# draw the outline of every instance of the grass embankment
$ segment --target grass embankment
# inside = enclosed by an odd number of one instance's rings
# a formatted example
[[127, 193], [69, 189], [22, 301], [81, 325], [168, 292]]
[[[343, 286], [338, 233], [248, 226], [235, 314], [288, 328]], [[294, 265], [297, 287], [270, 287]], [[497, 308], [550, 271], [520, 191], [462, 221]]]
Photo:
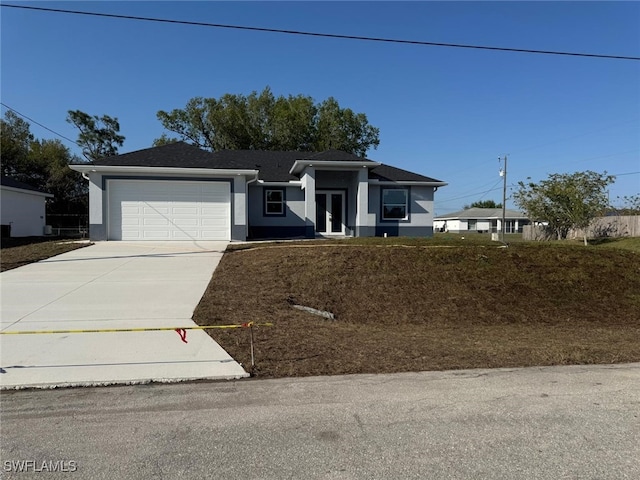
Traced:
[[[301, 242], [296, 244], [237, 245], [224, 256], [193, 317], [200, 325], [248, 322], [273, 322], [275, 326], [255, 329], [256, 374], [262, 377], [296, 376], [591, 363], [640, 362], [640, 259], [637, 253], [611, 248], [613, 242], [597, 246], [514, 243], [508, 248], [498, 248], [484, 236], [441, 236], [431, 239], [357, 239], [329, 242]], [[209, 332], [230, 354], [248, 368], [250, 364], [248, 333], [245, 329]], [[335, 322], [291, 308], [293, 303], [335, 313]], [[637, 238], [625, 246], [640, 246]]]
[[72, 240], [56, 239], [52, 239], [48, 237], [19, 237], [17, 238], [2, 238], [0, 245], [0, 271], [8, 270], [39, 261], [86, 246], [89, 243], [68, 243]]

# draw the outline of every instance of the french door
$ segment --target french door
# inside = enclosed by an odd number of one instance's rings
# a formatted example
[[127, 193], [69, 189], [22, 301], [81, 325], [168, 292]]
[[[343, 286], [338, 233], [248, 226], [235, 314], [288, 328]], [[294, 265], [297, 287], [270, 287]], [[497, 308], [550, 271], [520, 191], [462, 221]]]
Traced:
[[316, 233], [323, 235], [345, 235], [345, 195], [344, 191], [322, 191], [316, 193]]

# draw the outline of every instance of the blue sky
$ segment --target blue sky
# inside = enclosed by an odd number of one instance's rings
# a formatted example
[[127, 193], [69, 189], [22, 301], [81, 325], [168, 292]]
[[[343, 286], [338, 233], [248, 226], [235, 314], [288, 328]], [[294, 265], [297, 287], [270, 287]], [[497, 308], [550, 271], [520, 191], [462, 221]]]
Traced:
[[[450, 182], [436, 193], [435, 214], [453, 212], [478, 199], [502, 200], [498, 158], [508, 154], [508, 189], [522, 179], [541, 180], [549, 174], [589, 170], [621, 174], [610, 188], [610, 198], [640, 193], [640, 62], [331, 39], [145, 22], [23, 10], [1, 7], [1, 102], [73, 140], [78, 134], [65, 120], [67, 110], [79, 109], [91, 114], [117, 116], [126, 139], [122, 153], [148, 147], [163, 131], [155, 112], [183, 107], [192, 96], [218, 97], [226, 93], [248, 94], [270, 85], [275, 95], [309, 95], [319, 102], [333, 95], [342, 106], [366, 114], [370, 123], [380, 129], [380, 148], [368, 151], [368, 158]], [[5, 0], [1, 3], [237, 25], [447, 43], [632, 56], [640, 57], [640, 2], [107, 2], [22, 2]], [[54, 138], [53, 134], [32, 123], [32, 132], [39, 138]]]

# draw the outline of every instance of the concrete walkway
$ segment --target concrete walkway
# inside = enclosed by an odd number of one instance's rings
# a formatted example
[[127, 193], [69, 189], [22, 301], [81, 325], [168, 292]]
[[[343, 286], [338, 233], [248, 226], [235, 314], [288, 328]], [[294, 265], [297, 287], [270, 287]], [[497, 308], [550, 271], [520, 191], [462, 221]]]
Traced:
[[[227, 242], [102, 242], [0, 274], [1, 296], [1, 331], [97, 329], [184, 326], [196, 326], [191, 318], [226, 247]], [[190, 379], [231, 379], [249, 376], [244, 369], [202, 330], [188, 330], [185, 344], [175, 331], [21, 335], [0, 335], [0, 389], [16, 388], [143, 383], [151, 381], [170, 382]]]

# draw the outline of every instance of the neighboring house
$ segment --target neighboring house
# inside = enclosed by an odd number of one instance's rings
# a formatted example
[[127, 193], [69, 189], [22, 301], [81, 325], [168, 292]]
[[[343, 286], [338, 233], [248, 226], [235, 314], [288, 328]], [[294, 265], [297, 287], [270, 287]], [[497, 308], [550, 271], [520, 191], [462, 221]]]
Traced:
[[[480, 233], [493, 233], [502, 231], [502, 219], [503, 215], [502, 208], [471, 208], [464, 210], [448, 214], [436, 216], [434, 220], [434, 227], [436, 231], [456, 233], [465, 233], [469, 232]], [[505, 222], [505, 233], [522, 233], [523, 226], [528, 225], [530, 221], [522, 212], [506, 209]]]
[[225, 150], [211, 153], [182, 142], [170, 144], [106, 158], [93, 163], [70, 166], [89, 180], [90, 237], [94, 240], [240, 240], [259, 238], [313, 238], [317, 236], [430, 236], [433, 232], [433, 194], [444, 182], [335, 150], [316, 153], [243, 150]]
[[52, 194], [44, 192], [25, 183], [17, 181], [9, 177], [1, 176], [0, 187], [0, 222], [2, 226], [2, 236], [20, 237], [31, 236], [44, 236], [46, 209], [46, 198], [53, 198]]

